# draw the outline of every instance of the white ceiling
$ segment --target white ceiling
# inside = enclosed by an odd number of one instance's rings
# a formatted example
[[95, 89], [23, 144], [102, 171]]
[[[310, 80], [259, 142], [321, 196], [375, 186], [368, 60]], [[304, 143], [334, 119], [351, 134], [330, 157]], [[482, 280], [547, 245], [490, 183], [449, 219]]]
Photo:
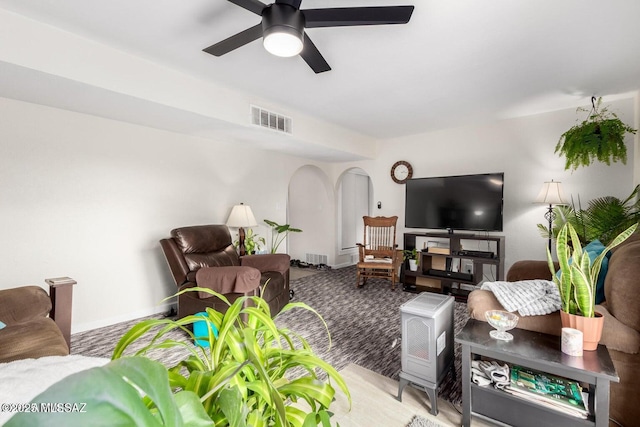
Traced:
[[[327, 28], [309, 29], [308, 33], [333, 70], [316, 76], [301, 58], [277, 58], [265, 52], [259, 40], [219, 58], [202, 52], [203, 48], [258, 23], [259, 17], [225, 0], [94, 0], [0, 0], [1, 8], [212, 82], [267, 99], [276, 104], [338, 125], [375, 139], [382, 139], [473, 123], [550, 111], [588, 103], [592, 95], [610, 96], [640, 90], [640, 1], [634, 0], [412, 0], [360, 0], [356, 1], [302, 0], [302, 8], [414, 4], [416, 9], [408, 25]], [[30, 101], [51, 105], [57, 85], [30, 92]], [[18, 97], [16, 87], [17, 78], [9, 85], [0, 86], [0, 96]], [[311, 147], [310, 156], [318, 156], [318, 147]]]

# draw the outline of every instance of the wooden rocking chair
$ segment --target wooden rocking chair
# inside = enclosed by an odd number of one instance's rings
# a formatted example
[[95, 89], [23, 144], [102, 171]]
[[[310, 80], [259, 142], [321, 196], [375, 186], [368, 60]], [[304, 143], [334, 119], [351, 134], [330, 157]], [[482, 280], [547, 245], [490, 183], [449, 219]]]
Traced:
[[357, 243], [359, 250], [359, 261], [357, 265], [357, 276], [356, 287], [360, 287], [365, 285], [368, 278], [383, 278], [391, 281], [391, 289], [395, 290], [395, 284], [398, 280], [398, 272], [402, 262], [402, 257], [397, 249], [396, 238], [396, 232], [397, 216], [389, 217], [374, 217], [364, 216], [364, 243]]

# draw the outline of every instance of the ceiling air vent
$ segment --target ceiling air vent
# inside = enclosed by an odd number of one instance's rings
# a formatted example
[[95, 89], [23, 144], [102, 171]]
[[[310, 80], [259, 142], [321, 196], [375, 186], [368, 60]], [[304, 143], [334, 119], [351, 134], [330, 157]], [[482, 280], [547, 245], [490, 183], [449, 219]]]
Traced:
[[276, 131], [291, 134], [292, 132], [292, 119], [283, 115], [269, 111], [257, 106], [251, 105], [251, 124], [270, 129]]

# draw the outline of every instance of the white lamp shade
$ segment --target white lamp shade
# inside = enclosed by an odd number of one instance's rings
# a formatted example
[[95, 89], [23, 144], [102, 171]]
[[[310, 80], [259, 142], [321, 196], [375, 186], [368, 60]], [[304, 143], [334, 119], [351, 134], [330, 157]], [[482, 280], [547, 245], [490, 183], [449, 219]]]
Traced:
[[534, 203], [546, 204], [551, 205], [566, 205], [567, 203], [565, 199], [561, 184], [560, 182], [550, 181], [552, 182], [545, 182], [542, 187]]
[[303, 45], [301, 37], [293, 29], [286, 27], [279, 27], [274, 29], [264, 36], [263, 43], [264, 48], [271, 54], [282, 57], [291, 57], [297, 55], [302, 51]]
[[233, 207], [226, 224], [229, 227], [249, 227], [258, 225], [253, 213], [251, 209], [248, 205], [240, 204]]

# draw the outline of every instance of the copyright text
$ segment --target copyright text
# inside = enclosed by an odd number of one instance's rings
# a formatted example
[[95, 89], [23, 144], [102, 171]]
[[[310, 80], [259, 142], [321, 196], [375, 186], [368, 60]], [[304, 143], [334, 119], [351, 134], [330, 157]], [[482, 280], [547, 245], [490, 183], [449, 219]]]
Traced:
[[66, 413], [77, 412], [82, 413], [86, 412], [86, 403], [74, 403], [52, 402], [42, 402], [38, 403], [0, 403], [0, 412], [25, 413], [31, 412], [36, 413]]

